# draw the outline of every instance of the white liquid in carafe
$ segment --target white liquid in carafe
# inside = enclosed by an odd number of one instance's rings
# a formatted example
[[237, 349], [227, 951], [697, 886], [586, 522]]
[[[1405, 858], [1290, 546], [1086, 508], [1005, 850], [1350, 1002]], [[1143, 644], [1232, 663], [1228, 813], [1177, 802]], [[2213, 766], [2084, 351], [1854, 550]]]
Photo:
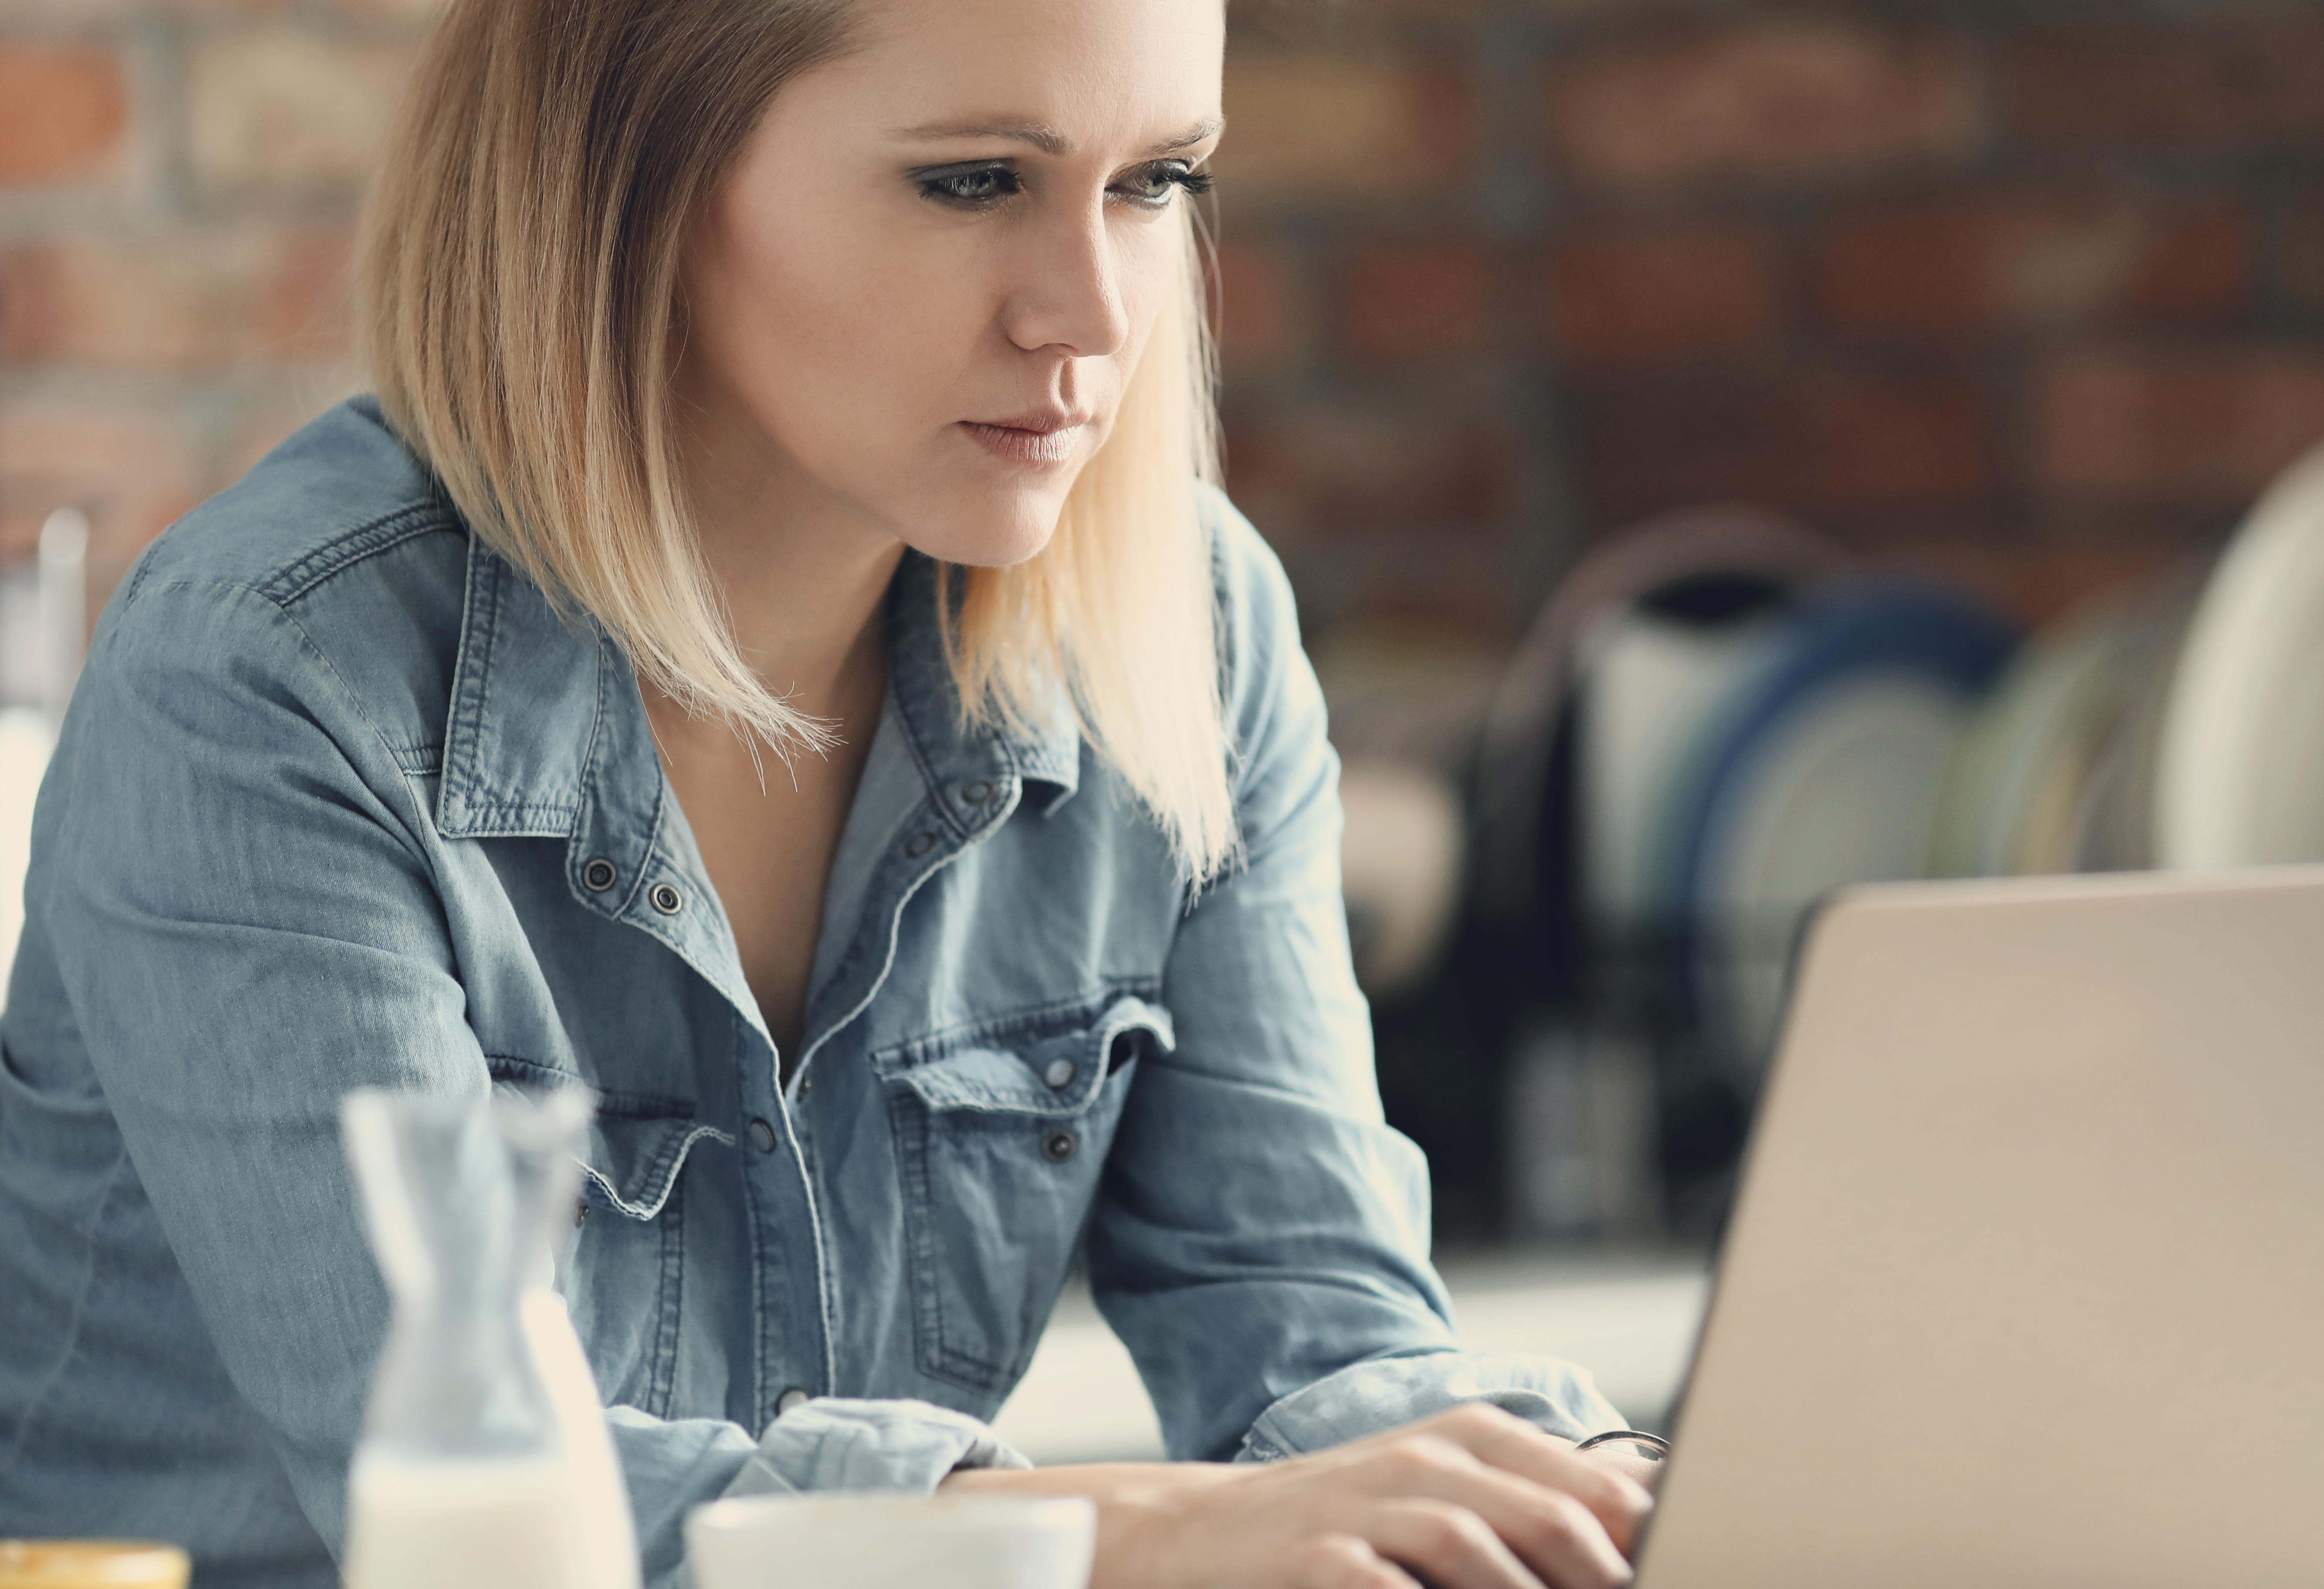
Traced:
[[586, 1547], [576, 1534], [565, 1463], [553, 1456], [498, 1461], [404, 1462], [367, 1455], [358, 1458], [351, 1474], [349, 1536], [345, 1572], [346, 1589], [567, 1589], [590, 1582], [589, 1564], [579, 1558]]
[[571, 1589], [641, 1589], [640, 1561], [629, 1493], [589, 1364], [561, 1298], [543, 1285], [530, 1291], [522, 1303], [522, 1324], [549, 1396], [564, 1452], [563, 1490], [584, 1570], [569, 1580]]

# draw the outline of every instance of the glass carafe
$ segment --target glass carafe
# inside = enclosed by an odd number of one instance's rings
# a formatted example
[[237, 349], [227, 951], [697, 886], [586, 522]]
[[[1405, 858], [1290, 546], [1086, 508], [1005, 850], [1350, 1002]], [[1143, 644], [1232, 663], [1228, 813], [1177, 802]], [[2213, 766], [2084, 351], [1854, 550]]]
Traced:
[[590, 1375], [561, 1301], [549, 1288], [554, 1233], [569, 1228], [592, 1099], [578, 1088], [533, 1096], [498, 1091], [488, 1103], [363, 1089], [345, 1101], [343, 1124], [375, 1253], [393, 1298], [393, 1312], [351, 1474], [346, 1579], [353, 1589], [635, 1589], [640, 1577], [629, 1507]]

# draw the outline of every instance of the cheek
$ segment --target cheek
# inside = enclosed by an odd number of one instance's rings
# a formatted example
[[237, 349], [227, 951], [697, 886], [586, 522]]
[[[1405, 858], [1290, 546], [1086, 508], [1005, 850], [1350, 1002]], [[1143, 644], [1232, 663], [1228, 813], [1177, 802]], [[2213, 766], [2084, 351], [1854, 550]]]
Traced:
[[1118, 282], [1130, 333], [1116, 361], [1126, 375], [1139, 362], [1160, 313], [1178, 287], [1179, 245], [1173, 217], [1143, 223], [1124, 242], [1119, 252]]
[[934, 422], [927, 417], [972, 347], [976, 317], [956, 275], [922, 269], [909, 250], [873, 246], [836, 222], [780, 225], [761, 221], [731, 228], [718, 321], [702, 331], [723, 344], [715, 353], [733, 386], [773, 439], [816, 474], [853, 454], [902, 444], [909, 433]]
[[[1011, 253], [990, 258], [893, 228], [866, 226], [824, 206], [765, 199], [722, 213], [690, 276], [692, 357], [801, 474], [831, 495], [851, 502], [920, 550], [964, 563], [1010, 563], [1037, 553], [1051, 536], [1074, 472], [995, 473], [964, 446], [953, 423], [1026, 399], [1051, 372], [1033, 373], [1001, 328], [1009, 274], [1038, 275], [1041, 263]], [[1178, 245], [1171, 225], [1130, 221], [1114, 233], [1113, 274], [1130, 335], [1106, 360], [1084, 362], [1080, 393], [1112, 416], [1176, 282]]]

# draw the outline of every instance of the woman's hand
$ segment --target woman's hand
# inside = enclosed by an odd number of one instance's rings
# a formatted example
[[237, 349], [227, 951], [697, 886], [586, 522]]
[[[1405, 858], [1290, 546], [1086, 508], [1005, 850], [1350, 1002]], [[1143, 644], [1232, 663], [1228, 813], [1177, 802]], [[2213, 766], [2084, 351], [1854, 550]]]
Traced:
[[1614, 1589], [1632, 1578], [1625, 1555], [1653, 1501], [1642, 1486], [1520, 1419], [1486, 1404], [1467, 1404], [1410, 1426], [1313, 1455], [1259, 1466], [1185, 1464], [1065, 1467], [1030, 1472], [971, 1471], [953, 1475], [946, 1487], [1088, 1494], [1100, 1504], [1099, 1551], [1091, 1589], [1416, 1589], [1418, 1582], [1449, 1589]]

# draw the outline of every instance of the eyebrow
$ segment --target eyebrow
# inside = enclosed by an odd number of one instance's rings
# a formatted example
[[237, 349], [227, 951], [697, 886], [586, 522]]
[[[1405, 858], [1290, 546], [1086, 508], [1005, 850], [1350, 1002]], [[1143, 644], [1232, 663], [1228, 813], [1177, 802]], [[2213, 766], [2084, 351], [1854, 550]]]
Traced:
[[[1057, 129], [1043, 123], [999, 121], [930, 124], [898, 130], [894, 135], [905, 140], [928, 142], [985, 137], [1021, 142], [1052, 156], [1063, 157], [1074, 150], [1073, 141]], [[1150, 146], [1144, 153], [1148, 157], [1175, 152], [1199, 143], [1224, 130], [1224, 117], [1213, 117], [1180, 134]]]

